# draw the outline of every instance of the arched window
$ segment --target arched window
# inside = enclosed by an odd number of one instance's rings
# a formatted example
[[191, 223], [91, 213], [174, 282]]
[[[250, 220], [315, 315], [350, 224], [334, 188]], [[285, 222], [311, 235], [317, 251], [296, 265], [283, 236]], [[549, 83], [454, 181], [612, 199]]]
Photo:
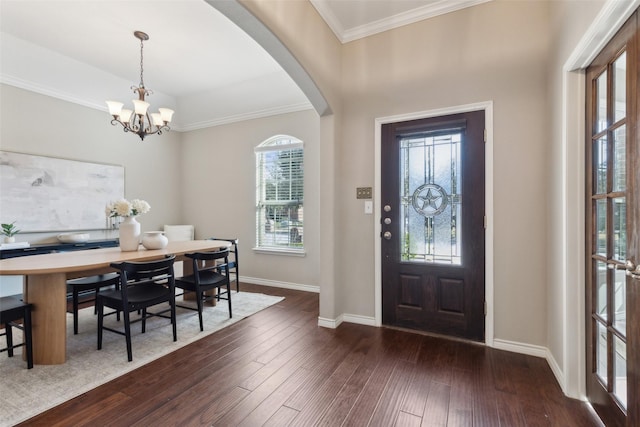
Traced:
[[276, 135], [265, 141], [255, 148], [256, 162], [256, 245], [258, 249], [294, 251], [303, 251], [304, 233], [303, 221], [304, 171], [303, 163], [304, 157], [303, 142], [296, 138], [285, 135]]

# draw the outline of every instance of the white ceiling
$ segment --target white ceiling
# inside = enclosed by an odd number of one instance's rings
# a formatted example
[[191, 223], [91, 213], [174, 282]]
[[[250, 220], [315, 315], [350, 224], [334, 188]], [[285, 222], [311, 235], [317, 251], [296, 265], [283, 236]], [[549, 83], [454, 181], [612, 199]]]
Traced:
[[[132, 34], [136, 29], [146, 32], [150, 38], [144, 45], [144, 84], [155, 93], [148, 98], [152, 111], [163, 106], [176, 109], [173, 126], [174, 130], [190, 130], [236, 121], [311, 108], [311, 104], [289, 76], [257, 43], [204, 0], [0, 0], [0, 82], [107, 111], [103, 100], [110, 99], [128, 103], [134, 96], [129, 87], [139, 84], [140, 66], [140, 43]], [[402, 25], [489, 0], [310, 0], [342, 43]]]

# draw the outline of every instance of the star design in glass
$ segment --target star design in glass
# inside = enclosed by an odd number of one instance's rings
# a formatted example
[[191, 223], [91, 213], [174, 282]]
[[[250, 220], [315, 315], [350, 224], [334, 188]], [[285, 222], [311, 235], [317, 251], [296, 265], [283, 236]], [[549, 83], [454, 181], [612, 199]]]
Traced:
[[432, 188], [428, 188], [426, 195], [421, 194], [416, 197], [422, 201], [421, 210], [425, 210], [427, 207], [437, 211], [438, 207], [437, 201], [442, 199], [442, 193], [434, 194]]

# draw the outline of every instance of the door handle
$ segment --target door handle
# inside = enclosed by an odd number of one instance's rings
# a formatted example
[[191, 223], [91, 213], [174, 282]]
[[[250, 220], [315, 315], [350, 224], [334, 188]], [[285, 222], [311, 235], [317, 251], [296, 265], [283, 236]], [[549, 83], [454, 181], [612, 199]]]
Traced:
[[611, 269], [615, 268], [617, 270], [621, 270], [632, 271], [636, 269], [636, 265], [630, 260], [626, 260], [625, 264], [614, 263], [616, 264], [609, 264], [609, 260], [608, 263], [607, 267]]
[[390, 240], [392, 236], [391, 232], [387, 231], [383, 233], [383, 236], [386, 240]]
[[620, 266], [619, 269], [626, 270], [626, 275], [636, 280], [640, 280], [640, 265], [635, 265], [631, 260], [627, 260], [624, 266]]

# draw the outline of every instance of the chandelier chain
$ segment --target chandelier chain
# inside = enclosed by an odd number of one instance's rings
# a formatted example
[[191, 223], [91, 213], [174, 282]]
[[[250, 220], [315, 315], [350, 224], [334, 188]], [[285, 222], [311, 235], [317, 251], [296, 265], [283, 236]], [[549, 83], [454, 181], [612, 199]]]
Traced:
[[140, 43], [140, 87], [143, 88], [144, 88], [143, 74], [143, 41], [141, 38]]

